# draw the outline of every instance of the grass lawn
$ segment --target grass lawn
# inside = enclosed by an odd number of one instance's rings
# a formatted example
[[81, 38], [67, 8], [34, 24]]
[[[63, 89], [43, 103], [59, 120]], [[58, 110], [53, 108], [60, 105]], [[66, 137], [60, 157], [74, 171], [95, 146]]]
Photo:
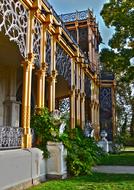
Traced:
[[107, 157], [103, 158], [99, 164], [100, 165], [119, 165], [134, 166], [134, 152], [126, 152], [128, 151], [124, 152], [126, 151], [122, 152], [118, 154], [109, 154]]
[[134, 147], [130, 147], [128, 146], [123, 149], [126, 151], [134, 151]]
[[33, 187], [28, 190], [134, 190], [134, 175], [120, 174], [107, 174], [93, 173], [92, 175], [88, 176], [74, 177], [69, 179], [63, 180], [55, 180], [46, 182], [34, 187]]

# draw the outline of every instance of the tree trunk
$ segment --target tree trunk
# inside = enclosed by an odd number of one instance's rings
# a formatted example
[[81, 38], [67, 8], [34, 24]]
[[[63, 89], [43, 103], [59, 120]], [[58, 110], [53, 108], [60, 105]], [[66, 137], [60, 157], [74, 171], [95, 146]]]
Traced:
[[122, 132], [121, 130], [122, 134], [126, 134], [127, 124], [128, 117], [127, 116], [129, 115], [125, 114], [125, 117], [124, 122], [122, 126]]
[[134, 104], [132, 104], [132, 117], [130, 127], [130, 131], [131, 137], [134, 137]]

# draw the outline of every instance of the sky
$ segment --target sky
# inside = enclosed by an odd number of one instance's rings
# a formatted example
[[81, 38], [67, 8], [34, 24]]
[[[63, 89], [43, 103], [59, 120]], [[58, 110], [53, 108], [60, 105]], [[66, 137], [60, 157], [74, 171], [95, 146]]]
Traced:
[[78, 11], [87, 10], [88, 8], [94, 12], [94, 16], [96, 16], [97, 23], [98, 21], [99, 23], [99, 28], [103, 41], [103, 42], [100, 46], [100, 48], [106, 48], [109, 40], [112, 36], [114, 30], [113, 29], [109, 29], [106, 27], [102, 18], [100, 15], [100, 12], [103, 6], [103, 4], [107, 2], [109, 0], [48, 0], [48, 2], [52, 5], [55, 10], [59, 15], [62, 14], [74, 12], [77, 10]]

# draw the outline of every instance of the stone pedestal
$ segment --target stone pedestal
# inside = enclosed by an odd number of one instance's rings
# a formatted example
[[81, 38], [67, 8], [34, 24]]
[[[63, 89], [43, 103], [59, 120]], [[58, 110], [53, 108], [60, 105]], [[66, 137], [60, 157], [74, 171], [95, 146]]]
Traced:
[[106, 138], [104, 138], [98, 142], [98, 146], [102, 148], [104, 152], [108, 153], [109, 151], [109, 146], [108, 142]]
[[62, 179], [67, 177], [67, 168], [66, 163], [67, 151], [62, 143], [63, 142], [48, 142], [47, 146], [48, 150], [50, 153], [50, 157], [51, 158], [47, 159], [47, 177], [50, 178], [62, 178]]
[[3, 122], [4, 126], [6, 126], [19, 127], [19, 123], [20, 107], [20, 102], [18, 102], [14, 100], [6, 100], [4, 103], [4, 124]]

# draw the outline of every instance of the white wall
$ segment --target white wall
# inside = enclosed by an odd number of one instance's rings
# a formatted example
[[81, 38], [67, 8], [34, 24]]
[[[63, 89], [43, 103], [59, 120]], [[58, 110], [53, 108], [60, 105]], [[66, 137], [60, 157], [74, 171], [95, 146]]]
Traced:
[[0, 190], [2, 190], [13, 187], [13, 186], [17, 186], [19, 190], [26, 188], [34, 184], [38, 183], [39, 179], [43, 180], [41, 181], [45, 180], [46, 172], [46, 168], [45, 161], [42, 156], [42, 152], [39, 149], [35, 148], [30, 148], [32, 149], [27, 149], [21, 150], [23, 149], [15, 150], [10, 150], [0, 151]]

